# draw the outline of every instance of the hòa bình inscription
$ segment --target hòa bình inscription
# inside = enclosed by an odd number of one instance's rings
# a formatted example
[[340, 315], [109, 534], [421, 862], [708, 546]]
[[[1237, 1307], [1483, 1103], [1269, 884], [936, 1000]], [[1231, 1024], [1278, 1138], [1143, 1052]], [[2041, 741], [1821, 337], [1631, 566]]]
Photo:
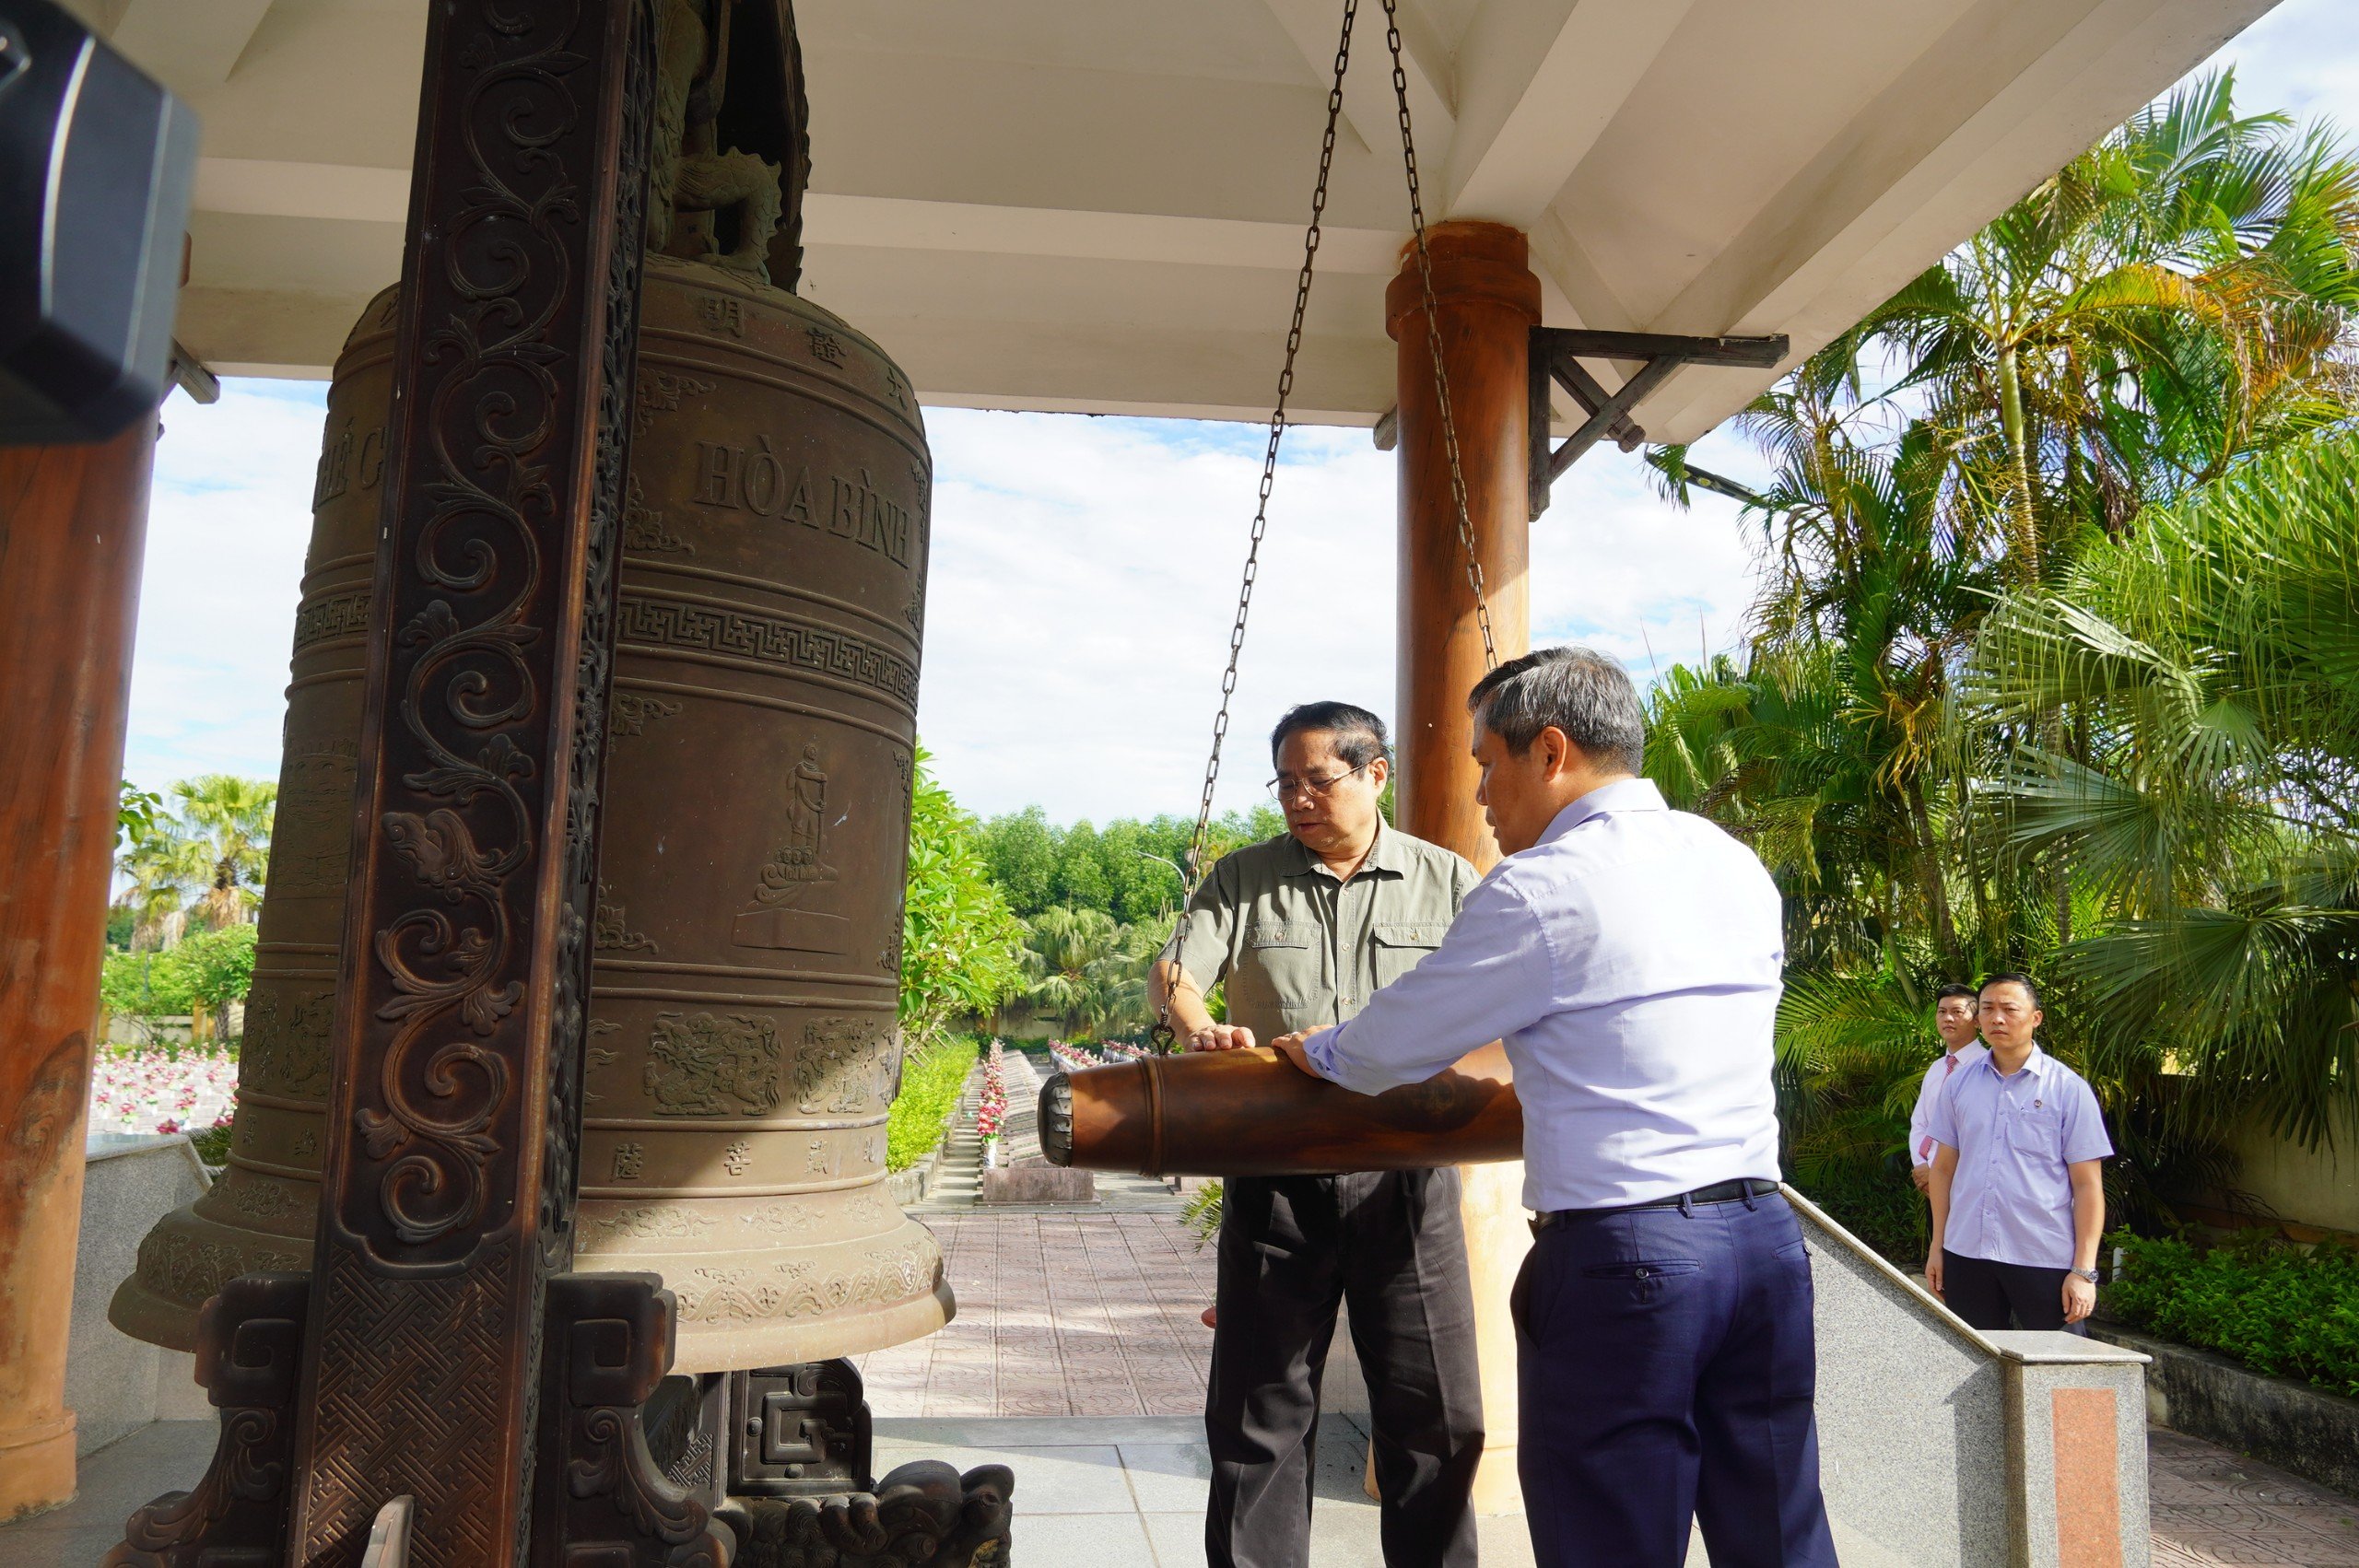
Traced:
[[761, 871], [748, 908], [735, 919], [732, 938], [738, 946], [839, 954], [848, 951], [848, 920], [817, 906], [830, 901], [840, 873], [827, 860], [828, 776], [820, 764], [819, 747], [806, 743], [787, 783], [789, 824], [784, 839]]
[[854, 543], [900, 565], [909, 565], [914, 530], [910, 507], [879, 488], [868, 468], [855, 468], [854, 475], [815, 474], [808, 463], [789, 469], [767, 434], [756, 436], [752, 447], [706, 440], [698, 441], [693, 501], [703, 507], [746, 511], [762, 518], [778, 518]]

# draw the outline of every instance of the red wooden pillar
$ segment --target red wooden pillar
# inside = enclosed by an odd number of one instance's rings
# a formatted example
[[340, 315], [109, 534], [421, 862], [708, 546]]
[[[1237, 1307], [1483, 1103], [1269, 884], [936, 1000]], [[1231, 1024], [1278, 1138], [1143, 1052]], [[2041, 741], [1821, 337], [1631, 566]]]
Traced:
[[[1397, 727], [1402, 775], [1397, 799], [1402, 827], [1487, 867], [1497, 856], [1478, 804], [1465, 696], [1485, 669], [1458, 525], [1414, 248], [1387, 291], [1388, 329], [1397, 343], [1399, 526]], [[1540, 322], [1540, 292], [1520, 231], [1488, 222], [1449, 222], [1428, 230], [1435, 300], [1476, 556], [1483, 568], [1495, 639], [1502, 660], [1528, 651], [1528, 332]]]
[[[1402, 827], [1487, 867], [1498, 854], [1479, 806], [1466, 696], [1486, 670], [1449, 472], [1417, 257], [1413, 246], [1386, 294], [1388, 329], [1397, 343], [1399, 504], [1399, 627], [1396, 726], [1401, 766], [1396, 812]], [[1433, 291], [1475, 557], [1481, 564], [1496, 652], [1503, 661], [1528, 651], [1528, 340], [1541, 318], [1541, 298], [1522, 233], [1496, 223], [1449, 222], [1427, 230]], [[1520, 1205], [1520, 1163], [1463, 1167], [1465, 1218], [1483, 1378], [1486, 1445], [1475, 1502], [1484, 1513], [1517, 1512], [1514, 1338], [1507, 1312], [1508, 1293], [1531, 1242]]]
[[157, 425], [146, 417], [114, 441], [90, 446], [0, 449], [0, 1521], [69, 1500], [75, 1492], [76, 1417], [64, 1404], [64, 1382], [84, 1168], [83, 1141], [117, 811], [136, 604]]

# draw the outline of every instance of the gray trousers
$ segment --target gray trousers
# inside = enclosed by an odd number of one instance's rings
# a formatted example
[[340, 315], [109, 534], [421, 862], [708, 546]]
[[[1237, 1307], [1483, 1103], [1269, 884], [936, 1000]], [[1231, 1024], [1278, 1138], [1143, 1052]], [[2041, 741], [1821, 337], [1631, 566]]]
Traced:
[[1474, 1568], [1477, 1543], [1470, 1495], [1484, 1438], [1472, 1298], [1455, 1168], [1438, 1170], [1227, 1180], [1217, 1256], [1217, 1316], [1205, 1416], [1213, 1469], [1205, 1536], [1208, 1568], [1305, 1568], [1309, 1548], [1319, 1391], [1339, 1306], [1344, 1307], [1369, 1391], [1384, 1561], [1391, 1568]]

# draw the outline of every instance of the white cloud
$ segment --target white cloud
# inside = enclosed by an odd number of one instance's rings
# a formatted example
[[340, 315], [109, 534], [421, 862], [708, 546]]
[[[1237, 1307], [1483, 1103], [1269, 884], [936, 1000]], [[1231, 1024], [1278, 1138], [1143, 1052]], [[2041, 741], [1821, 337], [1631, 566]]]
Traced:
[[[1215, 707], [1259, 474], [1262, 433], [1251, 427], [940, 410], [928, 415], [938, 472], [921, 729], [944, 779], [972, 807], [986, 813], [1039, 802], [1055, 818], [1194, 812]], [[1251, 806], [1268, 770], [1264, 736], [1285, 706], [1322, 696], [1356, 700], [1391, 719], [1395, 696], [1395, 462], [1358, 430], [1291, 431], [1273, 497], [1216, 807]], [[1678, 513], [1648, 492], [1634, 459], [1597, 451], [1559, 482], [1552, 509], [1534, 529], [1531, 593], [1535, 637], [1594, 641], [1647, 676], [1649, 645], [1663, 662], [1693, 656], [1700, 635], [1726, 647], [1751, 597], [1751, 565], [1728, 503], [1706, 497], [1693, 513]]]
[[226, 382], [218, 404], [199, 407], [177, 392], [164, 407], [145, 559], [124, 768], [126, 778], [150, 790], [201, 772], [226, 771], [276, 778], [293, 622], [310, 525], [310, 499], [323, 415], [323, 385], [241, 380]]
[[2247, 112], [2282, 109], [2302, 119], [2323, 117], [2335, 122], [2346, 136], [2359, 134], [2359, 34], [2351, 0], [2285, 0], [2218, 51], [2201, 69], [2236, 68], [2237, 105]]

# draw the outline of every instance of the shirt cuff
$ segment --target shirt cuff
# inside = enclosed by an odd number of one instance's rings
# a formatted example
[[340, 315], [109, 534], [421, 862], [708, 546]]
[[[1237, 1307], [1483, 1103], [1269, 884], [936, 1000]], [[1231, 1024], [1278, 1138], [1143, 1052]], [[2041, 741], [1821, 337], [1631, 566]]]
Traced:
[[1304, 1043], [1305, 1055], [1320, 1076], [1335, 1082], [1343, 1082], [1337, 1047], [1345, 1025], [1335, 1025], [1320, 1029], [1308, 1036]]

